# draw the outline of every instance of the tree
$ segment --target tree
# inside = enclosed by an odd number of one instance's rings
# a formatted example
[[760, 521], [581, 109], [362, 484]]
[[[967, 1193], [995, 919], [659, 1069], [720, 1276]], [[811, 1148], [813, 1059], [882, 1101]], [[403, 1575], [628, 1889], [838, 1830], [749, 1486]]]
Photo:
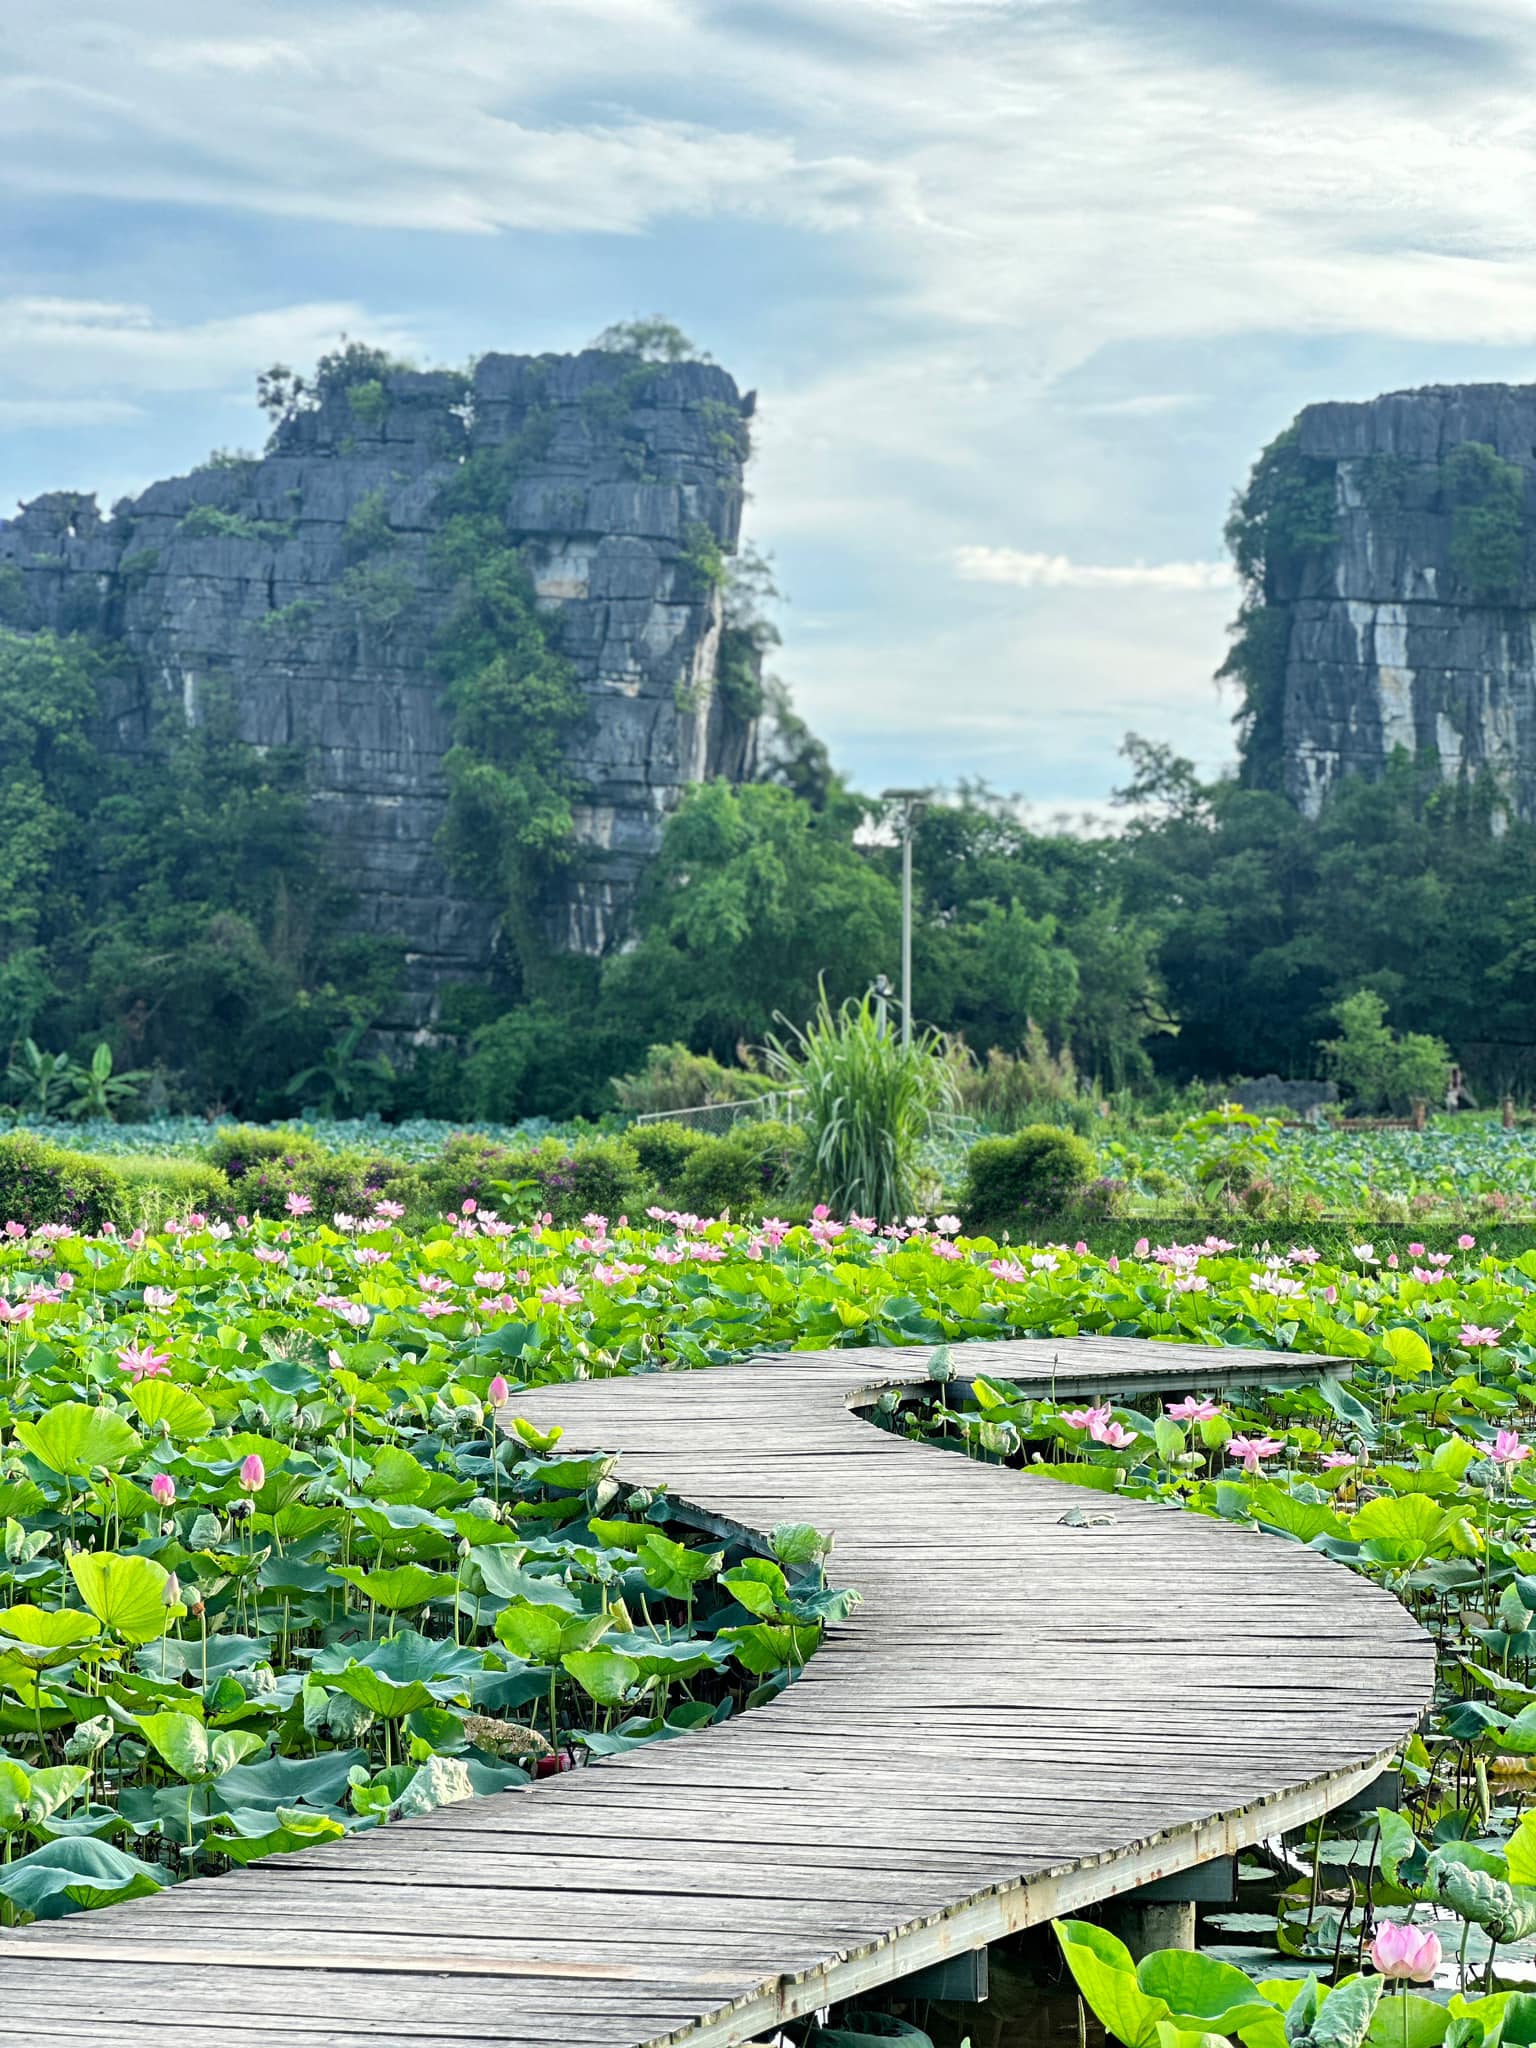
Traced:
[[1335, 1006], [1333, 1014], [1341, 1028], [1337, 1038], [1323, 1042], [1320, 1048], [1330, 1072], [1340, 1081], [1353, 1105], [1367, 1111], [1385, 1108], [1405, 1112], [1416, 1099], [1437, 1104], [1443, 1096], [1450, 1064], [1449, 1050], [1441, 1040], [1422, 1033], [1397, 1034], [1386, 1023], [1386, 1005], [1372, 990], [1361, 988]]
[[610, 324], [587, 345], [593, 350], [628, 356], [642, 362], [673, 363], [688, 361], [708, 362], [712, 359], [697, 347], [677, 325], [660, 313]]
[[892, 971], [900, 954], [899, 892], [852, 843], [863, 809], [845, 797], [819, 812], [779, 787], [713, 783], [691, 789], [671, 819], [639, 905], [637, 946], [611, 963], [604, 981], [603, 1013], [638, 1035], [637, 1059], [647, 1045], [680, 1039], [729, 1060], [739, 1040], [759, 1041], [780, 1012], [794, 1020], [807, 1019], [817, 1007], [819, 978], [826, 975], [832, 1001], [863, 993], [880, 971]]

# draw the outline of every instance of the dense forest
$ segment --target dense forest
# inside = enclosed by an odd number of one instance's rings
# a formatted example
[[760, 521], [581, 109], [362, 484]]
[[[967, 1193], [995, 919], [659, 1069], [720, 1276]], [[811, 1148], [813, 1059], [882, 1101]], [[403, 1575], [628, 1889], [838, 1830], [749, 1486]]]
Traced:
[[[366, 1032], [400, 966], [385, 945], [349, 935], [344, 885], [328, 871], [305, 813], [302, 761], [241, 746], [212, 714], [191, 728], [171, 720], [154, 763], [125, 761], [97, 745], [96, 704], [109, 654], [80, 638], [4, 634], [0, 647], [0, 1041], [86, 1055], [104, 1037], [120, 1066], [156, 1076], [155, 1097], [174, 1106], [276, 1116], [323, 1097], [339, 1106], [463, 1117], [590, 1114], [612, 1105], [611, 1079], [640, 1065], [650, 1044], [682, 1042], [731, 1062], [784, 1015], [808, 1016], [822, 975], [833, 998], [862, 991], [899, 962], [899, 856], [867, 831], [880, 806], [827, 775], [693, 789], [673, 817], [639, 905], [633, 946], [604, 961], [551, 957], [537, 987], [494, 1016], [473, 989], [445, 1042], [392, 1069], [370, 1056]], [[1339, 1001], [1362, 986], [1381, 994], [1394, 1025], [1444, 1037], [1485, 1089], [1527, 1088], [1536, 1072], [1536, 833], [1522, 824], [1491, 830], [1492, 791], [1452, 784], [1400, 755], [1381, 782], [1351, 781], [1309, 822], [1276, 792], [1200, 778], [1163, 746], [1127, 742], [1125, 829], [1099, 838], [1030, 831], [1010, 804], [977, 787], [928, 809], [915, 829], [917, 1012], [977, 1050], [1019, 1047], [1030, 1021], [1103, 1087], [1253, 1072], [1312, 1073]]]

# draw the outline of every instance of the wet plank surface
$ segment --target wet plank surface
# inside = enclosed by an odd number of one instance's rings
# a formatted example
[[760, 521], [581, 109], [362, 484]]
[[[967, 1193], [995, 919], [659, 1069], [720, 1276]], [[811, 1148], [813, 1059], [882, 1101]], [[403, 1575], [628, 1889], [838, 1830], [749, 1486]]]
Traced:
[[[792, 2016], [1312, 1818], [1368, 1782], [1411, 1730], [1433, 1692], [1430, 1642], [1390, 1596], [1300, 1545], [1161, 1507], [1107, 1498], [903, 1441], [850, 1412], [880, 1386], [927, 1376], [921, 1350], [813, 1353], [689, 1373], [581, 1383], [516, 1397], [509, 1411], [565, 1428], [564, 1449], [623, 1449], [622, 1477], [660, 1485], [719, 1525], [763, 1532], [779, 1520], [808, 1521], [837, 1536], [830, 1577], [865, 1596], [781, 1699], [736, 1721], [541, 1784], [98, 1912], [0, 1936], [0, 2040], [69, 2048], [362, 2048], [625, 2048], [740, 2043]], [[954, 1368], [1124, 1399], [1312, 1377], [1337, 1365], [1288, 1355], [1097, 1339], [954, 1346]], [[1077, 1528], [1061, 1518], [1083, 1506], [1114, 1517], [1106, 1527]]]

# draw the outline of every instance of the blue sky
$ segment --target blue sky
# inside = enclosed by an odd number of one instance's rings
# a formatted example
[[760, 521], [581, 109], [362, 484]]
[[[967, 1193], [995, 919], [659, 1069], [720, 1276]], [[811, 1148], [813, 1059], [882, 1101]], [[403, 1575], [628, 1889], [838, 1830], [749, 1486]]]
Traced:
[[1213, 685], [1235, 601], [1219, 538], [1229, 499], [1259, 447], [1307, 401], [1464, 378], [1526, 380], [1536, 373], [1534, 0], [1485, 0], [1453, 10], [1409, 0], [339, 0], [135, 0], [132, 9], [12, 0], [1, 21], [0, 506], [61, 485], [120, 496], [221, 446], [255, 446], [254, 373], [276, 357], [303, 364], [346, 332], [440, 363], [483, 351], [579, 347], [612, 319], [662, 310], [762, 397], [749, 531], [775, 558], [786, 593], [781, 669], [841, 763], [866, 786], [981, 776], [1049, 811], [1101, 805], [1127, 728], [1170, 740], [1211, 770], [1230, 758], [1230, 706]]

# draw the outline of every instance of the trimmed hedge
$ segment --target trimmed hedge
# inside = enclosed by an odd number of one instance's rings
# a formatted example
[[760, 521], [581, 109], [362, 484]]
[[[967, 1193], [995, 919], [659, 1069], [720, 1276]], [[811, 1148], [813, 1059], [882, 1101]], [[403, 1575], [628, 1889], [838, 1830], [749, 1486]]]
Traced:
[[98, 1232], [105, 1223], [118, 1221], [117, 1209], [122, 1197], [121, 1179], [113, 1166], [104, 1160], [50, 1145], [24, 1131], [0, 1139], [0, 1221], [16, 1221], [27, 1224], [60, 1223], [85, 1232]]
[[965, 1229], [994, 1236], [1005, 1230], [1012, 1232], [1033, 1220], [1058, 1215], [1078, 1207], [1095, 1171], [1095, 1155], [1085, 1140], [1061, 1126], [1036, 1123], [1008, 1137], [982, 1139], [970, 1149], [960, 1207]]

